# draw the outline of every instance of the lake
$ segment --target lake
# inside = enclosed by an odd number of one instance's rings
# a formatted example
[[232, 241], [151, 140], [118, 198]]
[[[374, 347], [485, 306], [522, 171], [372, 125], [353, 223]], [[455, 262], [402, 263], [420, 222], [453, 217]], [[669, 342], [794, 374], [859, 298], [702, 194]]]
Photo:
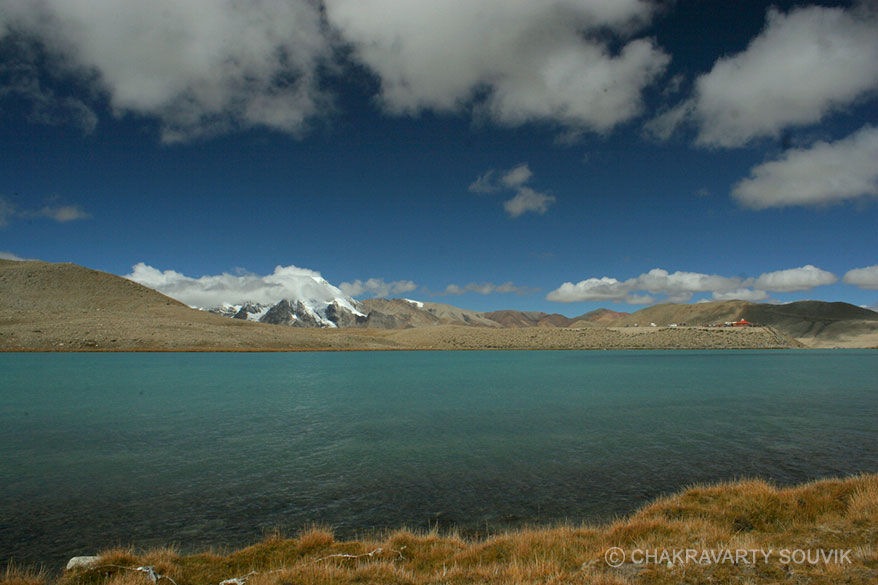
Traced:
[[68, 558], [121, 544], [141, 547], [177, 543], [184, 552], [217, 545], [242, 546], [277, 528], [292, 534], [313, 523], [331, 526], [342, 539], [391, 528], [457, 527], [466, 534], [479, 534], [532, 523], [601, 521], [630, 512], [654, 497], [697, 483], [758, 476], [784, 484], [828, 476], [878, 471], [878, 352], [865, 350], [803, 351], [555, 351], [271, 353], [0, 353], [0, 561], [43, 562], [54, 570]]

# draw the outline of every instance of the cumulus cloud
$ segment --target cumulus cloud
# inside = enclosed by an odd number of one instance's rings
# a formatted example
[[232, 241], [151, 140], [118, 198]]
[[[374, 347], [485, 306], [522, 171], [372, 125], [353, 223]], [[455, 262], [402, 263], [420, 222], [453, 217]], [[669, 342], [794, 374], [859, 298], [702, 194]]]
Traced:
[[717, 60], [710, 72], [696, 79], [693, 97], [650, 122], [646, 129], [659, 138], [667, 138], [684, 119], [695, 123], [698, 128], [697, 143], [704, 146], [739, 147], [758, 137], [777, 137], [784, 128], [819, 122], [824, 116], [847, 106], [878, 89], [878, 14], [863, 3], [851, 9], [811, 6], [793, 9], [786, 14], [772, 7], [768, 9], [765, 28], [743, 52]]
[[837, 278], [831, 273], [818, 269], [810, 264], [803, 267], [762, 274], [759, 278], [730, 277], [683, 271], [671, 272], [657, 268], [633, 278], [622, 281], [611, 277], [589, 278], [576, 283], [566, 282], [548, 294], [547, 300], [561, 302], [606, 301], [633, 304], [649, 304], [657, 300], [656, 295], [661, 295], [664, 302], [689, 302], [695, 293], [711, 293], [714, 300], [733, 300], [764, 301], [769, 300], [768, 291], [785, 292], [800, 291], [835, 282]]
[[514, 191], [516, 196], [504, 202], [504, 209], [510, 217], [515, 218], [527, 213], [545, 214], [548, 210], [549, 206], [557, 200], [550, 194], [538, 192], [525, 184], [534, 176], [527, 163], [522, 163], [513, 168], [499, 173], [492, 169], [478, 176], [476, 180], [469, 187], [470, 191], [476, 193], [490, 193], [502, 190]]
[[[604, 132], [642, 112], [642, 91], [664, 71], [671, 58], [649, 38], [631, 39], [631, 35], [649, 22], [657, 6], [649, 0], [459, 0], [399, 2], [395, 0], [325, 0], [327, 20], [353, 48], [355, 57], [374, 71], [381, 82], [380, 101], [388, 112], [415, 115], [424, 110], [449, 111], [465, 110], [474, 104], [479, 114], [503, 125], [517, 125], [532, 121], [549, 121], [565, 127]], [[612, 48], [608, 35], [619, 48]]]
[[742, 279], [740, 278], [681, 271], [670, 273], [666, 270], [655, 268], [646, 273], [639, 276], [634, 283], [635, 288], [645, 290], [651, 293], [678, 294], [724, 290], [741, 286]]
[[545, 214], [548, 210], [549, 206], [556, 201], [554, 196], [543, 193], [537, 192], [528, 187], [522, 187], [513, 198], [504, 202], [504, 209], [511, 217], [515, 218], [529, 212], [540, 214]]
[[878, 265], [873, 265], [867, 267], [849, 270], [842, 278], [844, 283], [856, 286], [860, 288], [872, 290], [878, 290]]
[[531, 179], [533, 175], [527, 164], [521, 164], [506, 172], [501, 179], [502, 184], [511, 189], [517, 189], [521, 187]]
[[499, 285], [489, 282], [473, 283], [462, 286], [454, 284], [449, 284], [441, 293], [434, 293], [438, 296], [457, 296], [472, 292], [485, 295], [492, 294], [512, 293], [523, 294], [528, 294], [534, 290], [528, 287], [517, 286], [511, 282], [507, 282]]
[[711, 298], [716, 301], [740, 300], [752, 302], [759, 302], [768, 300], [769, 296], [766, 291], [743, 287], [727, 291], [714, 291]]
[[558, 288], [548, 293], [546, 299], [551, 301], [566, 302], [591, 301], [606, 301], [623, 302], [632, 288], [625, 283], [614, 278], [604, 276], [600, 278], [590, 278], [577, 283], [565, 282]]
[[777, 160], [764, 163], [752, 169], [750, 177], [742, 180], [733, 187], [732, 194], [742, 205], [756, 209], [797, 205], [812, 205], [834, 203], [863, 196], [878, 195], [878, 127], [866, 126], [848, 137], [831, 143], [820, 141], [807, 148], [788, 150]]
[[122, 7], [114, 0], [72, 2], [65, 0], [1, 0], [6, 28], [14, 35], [37, 42], [55, 56], [52, 65], [91, 81], [105, 94], [116, 114], [133, 113], [158, 119], [164, 141], [185, 140], [239, 127], [262, 126], [289, 132], [301, 132], [309, 120], [328, 108], [329, 99], [320, 86], [316, 69], [330, 57], [331, 45], [324, 29], [318, 4], [308, 0], [238, 2], [234, 0], [154, 0], [150, 2], [128, 2]]
[[260, 303], [275, 303], [282, 299], [300, 299], [304, 301], [331, 301], [336, 298], [345, 298], [345, 294], [322, 277], [319, 272], [294, 266], [277, 266], [272, 274], [263, 276], [248, 273], [235, 275], [226, 273], [218, 275], [206, 275], [194, 278], [172, 270], [162, 271], [142, 262], [132, 267], [132, 272], [125, 277], [194, 307], [209, 308], [219, 306], [223, 303], [239, 304], [248, 301]]
[[419, 286], [411, 280], [405, 280], [386, 282], [383, 279], [371, 278], [364, 281], [358, 279], [351, 282], [343, 282], [339, 284], [339, 289], [347, 296], [356, 298], [364, 296], [373, 297], [388, 298], [416, 290]]

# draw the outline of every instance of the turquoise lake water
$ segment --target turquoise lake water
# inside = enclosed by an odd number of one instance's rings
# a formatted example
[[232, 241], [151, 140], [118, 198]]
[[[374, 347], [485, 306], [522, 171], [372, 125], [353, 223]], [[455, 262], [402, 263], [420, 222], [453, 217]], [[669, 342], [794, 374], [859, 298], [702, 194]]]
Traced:
[[184, 551], [215, 545], [241, 546], [278, 527], [290, 533], [312, 523], [330, 525], [344, 538], [391, 528], [457, 527], [471, 534], [534, 523], [599, 521], [632, 511], [648, 500], [691, 484], [756, 476], [783, 483], [878, 470], [878, 351], [592, 351], [446, 352], [70, 354], [0, 354], [0, 561], [44, 562], [53, 570], [68, 558], [118, 544], [145, 546], [178, 543]]

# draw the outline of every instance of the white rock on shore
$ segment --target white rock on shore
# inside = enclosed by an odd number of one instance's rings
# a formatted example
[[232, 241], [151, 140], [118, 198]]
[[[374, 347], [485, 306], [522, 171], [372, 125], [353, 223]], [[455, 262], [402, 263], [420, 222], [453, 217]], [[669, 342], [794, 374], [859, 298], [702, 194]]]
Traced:
[[100, 556], [78, 556], [70, 559], [67, 564], [65, 570], [68, 571], [76, 569], [84, 569], [89, 568], [96, 564]]

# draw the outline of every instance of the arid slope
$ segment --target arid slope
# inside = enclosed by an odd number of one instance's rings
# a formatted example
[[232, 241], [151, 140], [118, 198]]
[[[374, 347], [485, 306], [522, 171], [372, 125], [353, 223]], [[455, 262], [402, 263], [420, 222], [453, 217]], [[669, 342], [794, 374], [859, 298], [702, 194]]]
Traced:
[[41, 262], [17, 262], [0, 260], [0, 348], [49, 349], [200, 349], [223, 348], [237, 349], [256, 348], [381, 348], [395, 345], [356, 330], [330, 331], [275, 326], [232, 319], [192, 309], [151, 289], [120, 277], [70, 264], [53, 264]]
[[[412, 325], [422, 325], [406, 329], [344, 329], [294, 328], [231, 319], [190, 308], [155, 291], [120, 277], [70, 264], [0, 261], [0, 349], [81, 350], [136, 349], [179, 350], [318, 349], [506, 349], [745, 348], [798, 347], [798, 343], [767, 329], [655, 328], [608, 328], [594, 324], [583, 326], [583, 319], [573, 320], [572, 327], [543, 326], [505, 328], [481, 314], [446, 305], [424, 303], [427, 312], [412, 312], [414, 305], [406, 301], [369, 301], [387, 312], [411, 312]], [[555, 316], [547, 316], [546, 324], [556, 321]]]

